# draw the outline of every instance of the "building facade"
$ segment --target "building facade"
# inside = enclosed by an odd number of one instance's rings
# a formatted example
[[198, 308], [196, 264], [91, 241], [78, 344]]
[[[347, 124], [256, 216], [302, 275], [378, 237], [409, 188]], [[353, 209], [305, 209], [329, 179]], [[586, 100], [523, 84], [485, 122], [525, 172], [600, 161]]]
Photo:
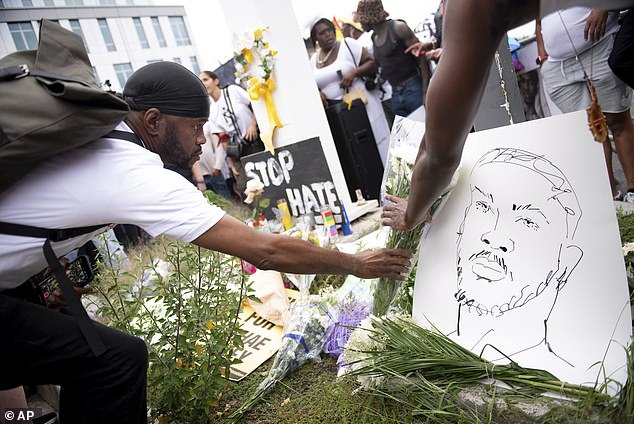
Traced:
[[128, 77], [137, 69], [149, 63], [160, 61], [173, 61], [181, 64], [197, 74], [200, 70], [197, 50], [189, 28], [184, 6], [155, 6], [152, 1], [134, 0], [0, 0], [0, 57], [15, 51], [36, 48], [39, 30], [39, 20], [43, 18], [51, 20], [81, 36], [86, 46], [96, 79], [104, 88], [109, 87], [116, 91], [121, 91]]

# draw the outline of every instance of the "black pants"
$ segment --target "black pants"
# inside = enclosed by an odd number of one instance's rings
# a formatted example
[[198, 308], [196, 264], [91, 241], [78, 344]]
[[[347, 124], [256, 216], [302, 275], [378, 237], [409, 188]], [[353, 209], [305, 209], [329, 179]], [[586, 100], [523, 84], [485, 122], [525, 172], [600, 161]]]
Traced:
[[111, 328], [95, 323], [97, 331], [107, 348], [105, 353], [96, 359], [85, 341], [73, 317], [41, 306], [0, 294], [0, 389], [6, 389], [22, 385], [56, 384], [61, 386], [59, 415], [61, 424], [88, 423], [109, 423], [128, 424], [147, 423], [146, 394], [148, 354], [145, 343], [140, 339]]

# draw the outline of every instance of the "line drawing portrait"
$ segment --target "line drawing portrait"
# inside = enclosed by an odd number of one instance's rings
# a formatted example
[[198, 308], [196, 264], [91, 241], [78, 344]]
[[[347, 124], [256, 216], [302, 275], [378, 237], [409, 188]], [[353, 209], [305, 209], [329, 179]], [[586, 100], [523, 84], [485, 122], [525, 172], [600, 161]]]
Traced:
[[573, 242], [582, 215], [582, 211], [575, 191], [563, 172], [547, 158], [528, 151], [511, 148], [495, 148], [482, 155], [471, 170], [469, 183], [470, 200], [459, 228], [456, 246], [456, 264], [457, 286], [454, 296], [457, 303], [456, 327], [452, 335], [459, 338], [476, 353], [490, 343], [505, 355], [510, 356], [541, 346], [569, 365], [574, 365], [558, 354], [548, 340], [548, 321], [559, 296], [566, 294], [563, 290], [583, 256], [583, 250]]

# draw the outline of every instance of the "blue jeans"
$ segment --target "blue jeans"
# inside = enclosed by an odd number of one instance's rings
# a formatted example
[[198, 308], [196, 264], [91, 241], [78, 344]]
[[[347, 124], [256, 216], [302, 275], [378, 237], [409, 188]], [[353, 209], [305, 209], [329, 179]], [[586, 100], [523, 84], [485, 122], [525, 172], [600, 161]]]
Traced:
[[228, 188], [227, 184], [222, 174], [220, 172], [217, 176], [205, 175], [203, 176], [207, 188], [220, 195], [226, 199], [231, 199], [231, 195]]
[[423, 91], [422, 80], [420, 76], [417, 75], [410, 78], [397, 86], [392, 86], [392, 110], [395, 115], [406, 117], [415, 110], [419, 108], [423, 103]]

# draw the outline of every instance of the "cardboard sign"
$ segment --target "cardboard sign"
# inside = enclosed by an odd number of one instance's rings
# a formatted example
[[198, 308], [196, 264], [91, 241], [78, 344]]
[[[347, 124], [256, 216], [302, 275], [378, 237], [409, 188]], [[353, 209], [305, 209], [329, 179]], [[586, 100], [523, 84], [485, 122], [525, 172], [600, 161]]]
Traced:
[[524, 367], [548, 370], [562, 381], [593, 386], [607, 383], [610, 393], [627, 380], [627, 360], [624, 348], [630, 343], [632, 331], [628, 288], [614, 207], [609, 187], [602, 146], [594, 141], [587, 127], [586, 114], [583, 111], [470, 134], [465, 145], [459, 181], [443, 209], [434, 219], [427, 237], [421, 242], [415, 288], [413, 316], [423, 326], [433, 325], [463, 346], [492, 361], [508, 362], [501, 352]]
[[274, 156], [265, 151], [240, 158], [245, 169], [248, 179], [258, 178], [264, 185], [264, 192], [262, 197], [271, 199], [270, 205], [264, 212], [268, 220], [275, 218], [272, 208], [276, 206], [278, 199], [286, 199], [291, 216], [297, 217], [306, 214], [314, 214], [316, 223], [321, 224], [320, 210], [324, 205], [334, 213], [337, 224], [341, 222], [341, 203], [330, 173], [319, 138], [316, 137], [275, 149]]
[[[245, 305], [239, 315], [240, 327], [248, 332], [243, 337], [244, 349], [234, 351], [233, 358], [241, 360], [243, 362], [231, 366], [230, 371], [229, 380], [234, 381], [239, 381], [250, 374], [264, 362], [276, 353], [280, 349], [283, 333], [283, 326], [276, 325], [260, 317], [251, 306]], [[298, 298], [299, 292], [295, 290], [291, 290], [287, 289], [286, 291], [289, 297], [289, 301], [292, 302]]]

